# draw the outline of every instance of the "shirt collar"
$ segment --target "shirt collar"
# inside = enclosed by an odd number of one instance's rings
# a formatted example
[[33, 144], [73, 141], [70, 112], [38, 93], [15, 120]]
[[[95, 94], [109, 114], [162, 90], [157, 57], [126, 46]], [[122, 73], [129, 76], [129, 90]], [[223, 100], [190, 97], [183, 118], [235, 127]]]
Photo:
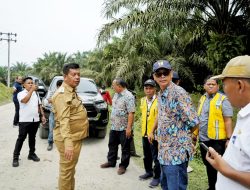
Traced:
[[173, 84], [172, 80], [165, 90], [161, 91], [163, 90], [160, 90], [160, 95], [166, 97], [167, 97], [169, 90], [173, 89], [174, 83]]
[[77, 89], [73, 88], [64, 82], [63, 83], [62, 85], [67, 91], [72, 92], [77, 91], [75, 90]]
[[153, 95], [151, 99], [146, 98], [148, 102], [152, 102], [156, 97], [156, 95]]
[[122, 96], [126, 94], [127, 89], [125, 88], [122, 92], [118, 93], [118, 94], [122, 95]]
[[238, 115], [243, 118], [244, 117], [246, 117], [249, 113], [250, 115], [250, 103], [249, 103], [239, 111]]
[[213, 98], [217, 93], [217, 92], [214, 94], [210, 95], [207, 93], [205, 93], [205, 96], [208, 98]]

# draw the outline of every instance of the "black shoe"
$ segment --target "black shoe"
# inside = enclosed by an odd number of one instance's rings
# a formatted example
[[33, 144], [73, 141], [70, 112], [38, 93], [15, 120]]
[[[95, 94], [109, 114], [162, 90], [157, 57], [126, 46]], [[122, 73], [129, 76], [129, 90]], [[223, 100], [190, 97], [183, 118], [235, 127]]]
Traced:
[[139, 176], [139, 179], [142, 180], [146, 180], [154, 176], [153, 175], [152, 173], [146, 173], [144, 174]]
[[160, 181], [159, 177], [158, 179], [152, 179], [152, 180], [149, 185], [150, 188], [153, 188], [158, 186], [160, 182]]
[[53, 144], [51, 143], [50, 142], [47, 148], [48, 151], [51, 151], [53, 148]]
[[28, 156], [28, 160], [32, 160], [36, 162], [39, 162], [40, 160], [40, 159], [34, 152], [33, 154], [29, 154]]
[[18, 158], [16, 158], [18, 159], [14, 158], [12, 164], [13, 167], [18, 167], [19, 166], [19, 162]]

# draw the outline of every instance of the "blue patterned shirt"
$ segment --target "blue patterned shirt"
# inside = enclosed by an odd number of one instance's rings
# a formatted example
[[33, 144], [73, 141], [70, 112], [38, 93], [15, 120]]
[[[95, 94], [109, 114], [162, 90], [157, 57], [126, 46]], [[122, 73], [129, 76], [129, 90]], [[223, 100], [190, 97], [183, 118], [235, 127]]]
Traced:
[[126, 89], [125, 89], [120, 93], [115, 93], [115, 94], [112, 100], [111, 122], [111, 130], [120, 131], [126, 130], [128, 123], [128, 114], [132, 112], [135, 112], [135, 101], [134, 97], [131, 92], [130, 92]]
[[158, 157], [160, 164], [165, 165], [178, 165], [192, 159], [194, 150], [192, 143], [191, 133], [190, 129], [196, 126], [199, 122], [197, 113], [195, 109], [192, 104], [191, 98], [188, 94], [182, 87], [178, 86], [171, 82], [169, 86], [162, 92], [159, 92], [158, 101], [158, 128], [157, 132], [159, 147], [159, 152]]

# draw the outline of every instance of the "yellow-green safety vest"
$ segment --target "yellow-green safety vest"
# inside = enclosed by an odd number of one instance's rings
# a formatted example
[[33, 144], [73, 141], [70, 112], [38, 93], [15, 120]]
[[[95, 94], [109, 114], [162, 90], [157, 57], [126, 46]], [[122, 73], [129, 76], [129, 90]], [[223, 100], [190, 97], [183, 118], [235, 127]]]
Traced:
[[152, 103], [150, 108], [148, 110], [146, 97], [142, 97], [144, 98], [141, 98], [141, 103], [140, 107], [141, 111], [141, 120], [142, 136], [148, 136], [152, 129], [154, 125], [155, 119], [156, 119], [158, 114], [158, 110], [157, 105], [158, 107], [158, 102], [157, 98], [154, 99]]
[[[207, 136], [211, 139], [217, 140], [226, 139], [227, 137], [225, 125], [223, 116], [222, 107], [222, 103], [226, 96], [222, 94], [217, 92], [216, 94], [210, 102], [209, 113], [208, 121]], [[200, 99], [199, 102], [198, 112], [198, 116], [200, 116], [206, 97], [204, 94]], [[198, 131], [197, 129], [194, 133], [194, 134], [198, 135]]]

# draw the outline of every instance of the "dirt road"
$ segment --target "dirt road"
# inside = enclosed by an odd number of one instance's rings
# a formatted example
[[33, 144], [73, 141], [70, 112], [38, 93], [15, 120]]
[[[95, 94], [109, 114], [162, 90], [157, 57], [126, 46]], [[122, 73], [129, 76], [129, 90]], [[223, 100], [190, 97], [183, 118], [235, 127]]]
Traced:
[[[28, 144], [27, 140], [24, 142], [20, 157], [20, 166], [16, 168], [12, 168], [12, 157], [15, 143], [18, 133], [18, 128], [12, 128], [12, 122], [14, 111], [14, 105], [11, 103], [1, 106], [0, 107], [0, 190], [53, 190], [57, 189], [58, 169], [58, 154], [56, 148], [51, 151], [47, 151], [47, 141], [41, 139], [37, 136], [36, 152], [42, 161], [38, 162], [27, 160], [28, 150]], [[118, 168], [104, 169], [100, 169], [100, 164], [106, 161], [108, 138], [103, 139], [86, 139], [83, 143], [82, 151], [80, 157], [76, 170], [76, 190], [117, 190], [115, 189], [124, 190], [139, 190], [150, 189], [148, 186], [149, 181], [139, 181], [138, 176], [144, 172], [143, 169], [136, 166], [132, 158], [126, 173], [120, 176], [116, 174]]]

